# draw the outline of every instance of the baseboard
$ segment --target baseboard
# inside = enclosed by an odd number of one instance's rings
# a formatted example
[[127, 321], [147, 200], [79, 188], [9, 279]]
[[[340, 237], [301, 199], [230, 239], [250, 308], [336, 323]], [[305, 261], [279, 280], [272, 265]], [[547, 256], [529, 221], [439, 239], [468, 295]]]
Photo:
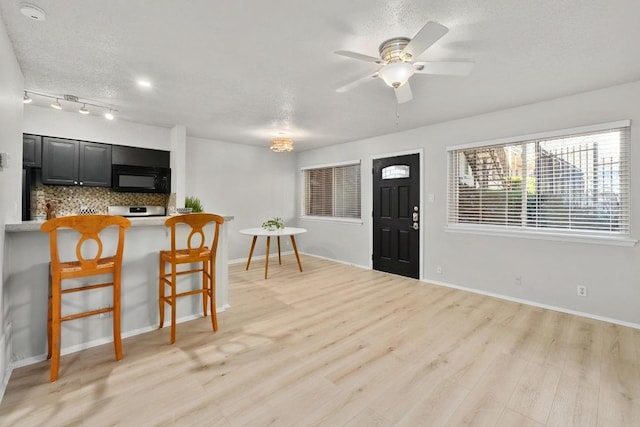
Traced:
[[523, 304], [535, 307], [546, 309], [596, 320], [607, 322], [636, 329], [640, 329], [640, 324], [634, 323], [612, 318], [601, 316], [579, 311], [551, 305], [513, 297], [496, 293], [484, 291], [472, 288], [461, 286], [439, 281], [427, 279], [420, 280], [425, 283], [461, 290], [509, 301]]
[[[541, 303], [500, 294], [452, 284], [435, 280], [423, 278], [421, 282], [457, 289], [483, 295], [536, 307], [555, 311], [610, 323], [636, 329], [640, 329], [640, 324], [607, 317], [565, 308]], [[313, 254], [302, 252], [298, 252], [307, 256], [326, 260], [342, 264], [370, 270], [373, 268], [367, 266], [363, 266]]]
[[[61, 355], [65, 355], [73, 353], [113, 342], [112, 336], [107, 338], [102, 338], [61, 349]], [[47, 359], [46, 355], [44, 352], [43, 354], [23, 359], [12, 363], [9, 370], [41, 362]], [[130, 337], [157, 330], [157, 326], [154, 325], [129, 331], [122, 333], [122, 338], [125, 339]], [[175, 319], [177, 324], [204, 317], [200, 314], [193, 314], [191, 315]], [[220, 313], [225, 311], [231, 307], [228, 303], [224, 305], [216, 308], [216, 312]], [[6, 380], [8, 384], [8, 376]]]
[[340, 260], [309, 253], [299, 251], [299, 254], [311, 257], [325, 260], [338, 263], [341, 264], [355, 267], [368, 270], [372, 270], [370, 266], [364, 266]]

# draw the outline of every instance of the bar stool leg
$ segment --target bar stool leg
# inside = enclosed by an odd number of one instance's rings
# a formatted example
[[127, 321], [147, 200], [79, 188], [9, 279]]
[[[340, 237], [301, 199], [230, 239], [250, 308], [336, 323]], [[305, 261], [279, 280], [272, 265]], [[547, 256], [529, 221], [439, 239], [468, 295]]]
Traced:
[[59, 277], [54, 276], [52, 279], [52, 296], [51, 313], [52, 319], [51, 326], [51, 354], [50, 381], [52, 382], [57, 380], [59, 372], [60, 352], [60, 333], [61, 323], [60, 319], [61, 313], [61, 286]]
[[202, 299], [203, 309], [203, 313], [204, 317], [207, 317], [209, 290], [210, 275], [209, 272], [209, 264], [208, 260], [202, 262], [202, 283], [203, 295]]
[[214, 331], [218, 330], [217, 314], [216, 307], [216, 299], [215, 294], [216, 290], [215, 273], [215, 260], [212, 258], [210, 261], [210, 300], [211, 308], [212, 326]]
[[176, 275], [176, 264], [172, 262], [171, 283], [171, 338], [170, 342], [172, 345], [175, 341], [176, 331], [176, 280], [177, 282]]
[[51, 274], [49, 270], [49, 288], [48, 303], [47, 326], [47, 360], [51, 359], [52, 353], [52, 289]]
[[113, 329], [114, 345], [116, 360], [121, 360], [122, 358], [121, 323], [121, 275], [119, 270], [114, 273], [113, 284]]
[[159, 258], [160, 267], [159, 286], [159, 313], [160, 321], [159, 328], [163, 328], [165, 313], [165, 285], [164, 280], [166, 273], [165, 268], [165, 264], [162, 258], [162, 253]]

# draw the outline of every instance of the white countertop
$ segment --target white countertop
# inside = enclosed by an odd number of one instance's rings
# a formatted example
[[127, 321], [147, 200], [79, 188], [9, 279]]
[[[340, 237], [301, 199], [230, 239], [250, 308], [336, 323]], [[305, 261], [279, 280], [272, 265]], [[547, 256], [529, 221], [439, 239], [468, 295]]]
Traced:
[[[39, 231], [41, 226], [44, 221], [42, 220], [33, 220], [29, 221], [22, 221], [15, 223], [9, 223], [5, 224], [5, 232], [16, 232]], [[130, 217], [132, 227], [141, 226], [163, 226], [169, 216], [154, 216], [150, 217]], [[221, 215], [225, 221], [230, 221], [234, 219], [234, 216], [226, 215]]]

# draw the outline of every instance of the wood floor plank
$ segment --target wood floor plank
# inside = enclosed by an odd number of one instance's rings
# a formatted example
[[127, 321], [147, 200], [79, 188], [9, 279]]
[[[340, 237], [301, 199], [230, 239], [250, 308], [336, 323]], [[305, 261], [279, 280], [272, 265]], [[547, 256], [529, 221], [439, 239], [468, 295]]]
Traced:
[[230, 265], [230, 309], [218, 315], [220, 329], [214, 333], [208, 318], [179, 323], [176, 344], [169, 344], [167, 327], [123, 340], [124, 359], [116, 363], [111, 343], [62, 357], [60, 380], [48, 383], [49, 362], [42, 362], [14, 370], [0, 406], [0, 426], [67, 425], [257, 426], [464, 425], [527, 426], [561, 425], [640, 426], [640, 331], [601, 322], [306, 256], [302, 257], [304, 272], [299, 272], [294, 255], [286, 255], [281, 264], [272, 264], [267, 281], [259, 263], [246, 272], [243, 264]]
[[554, 366], [546, 365], [539, 365], [531, 364], [521, 377], [519, 382], [508, 404], [509, 408], [532, 419], [538, 423], [546, 424], [554, 399], [562, 370]]
[[598, 405], [598, 387], [580, 377], [575, 377], [566, 373], [561, 376], [548, 420], [547, 426], [562, 427], [567, 427], [571, 426], [580, 427], [588, 427], [597, 425]]

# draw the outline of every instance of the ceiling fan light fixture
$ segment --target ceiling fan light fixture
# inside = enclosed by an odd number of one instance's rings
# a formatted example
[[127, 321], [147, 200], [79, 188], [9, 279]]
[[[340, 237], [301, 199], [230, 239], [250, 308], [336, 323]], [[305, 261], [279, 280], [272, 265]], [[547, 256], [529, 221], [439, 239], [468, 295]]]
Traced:
[[271, 144], [270, 149], [275, 152], [289, 152], [293, 150], [293, 142], [291, 138], [276, 137], [271, 140]]
[[397, 88], [405, 84], [413, 74], [415, 71], [411, 63], [405, 62], [394, 62], [383, 67], [378, 74], [389, 87]]

